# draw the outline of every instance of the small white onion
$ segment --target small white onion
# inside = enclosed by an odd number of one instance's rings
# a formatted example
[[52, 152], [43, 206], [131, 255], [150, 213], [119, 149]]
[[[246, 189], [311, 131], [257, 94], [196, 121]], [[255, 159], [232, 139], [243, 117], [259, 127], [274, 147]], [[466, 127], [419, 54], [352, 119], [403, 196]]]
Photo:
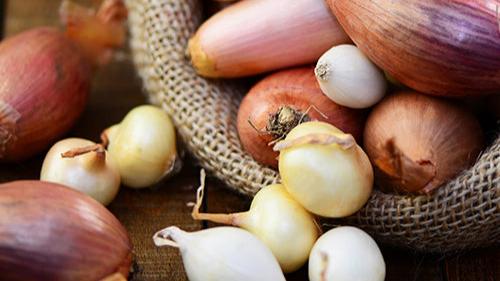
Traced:
[[[90, 196], [104, 205], [108, 204], [114, 199], [118, 192], [120, 185], [120, 178], [117, 166], [110, 155], [106, 152], [102, 146], [100, 147], [93, 142], [88, 140], [77, 138], [69, 138], [57, 142], [48, 152], [45, 158], [42, 166], [40, 179], [43, 181], [58, 183], [80, 191]], [[85, 147], [89, 150], [73, 157], [62, 157], [62, 154], [74, 150], [80, 150], [85, 151]]]
[[281, 271], [278, 263], [268, 248], [258, 239], [247, 231], [234, 227], [217, 227], [189, 233], [182, 230], [175, 226], [171, 226], [156, 233], [153, 237], [154, 242], [156, 246], [169, 246], [179, 248], [181, 253], [185, 269], [189, 280], [192, 281], [223, 280], [254, 281], [285, 281], [284, 275]]
[[370, 197], [373, 186], [373, 172], [371, 164], [366, 154], [356, 143], [352, 135], [346, 134], [328, 123], [316, 121], [302, 123], [292, 129], [284, 140], [277, 143], [273, 149], [280, 151], [279, 160], [279, 170], [283, 184], [292, 197], [309, 211], [315, 214], [326, 217], [343, 217], [353, 214], [363, 206]]
[[135, 108], [126, 115], [122, 122], [109, 128], [105, 133], [109, 141], [108, 151], [113, 156], [117, 163], [119, 169], [123, 184], [129, 187], [136, 188], [142, 188], [150, 186], [156, 183], [172, 172], [176, 163], [177, 158], [175, 129], [168, 115], [162, 109], [149, 105], [143, 105]]
[[197, 193], [197, 201], [193, 209], [192, 218], [199, 220], [207, 220], [218, 223], [236, 226], [247, 230], [261, 240], [271, 251], [276, 258], [285, 274], [297, 270], [306, 263], [311, 249], [319, 235], [319, 229], [313, 216], [303, 207], [288, 193], [283, 185], [277, 184], [270, 185], [260, 190], [255, 196], [248, 211], [236, 213], [228, 214], [199, 213], [199, 209], [202, 203], [204, 182], [204, 172], [202, 169], [202, 184]]
[[345, 44], [333, 47], [321, 56], [316, 66], [315, 71], [316, 77], [322, 91], [326, 95], [336, 103], [351, 108], [366, 108], [372, 106], [382, 99], [385, 94], [387, 84], [382, 71], [374, 64], [354, 45]]
[[363, 231], [354, 227], [345, 226], [343, 227], [338, 227], [327, 232], [318, 239], [311, 252], [309, 260], [309, 281], [352, 281], [356, 280], [369, 281], [383, 281], [385, 278], [385, 263], [382, 255], [375, 241], [367, 234]]

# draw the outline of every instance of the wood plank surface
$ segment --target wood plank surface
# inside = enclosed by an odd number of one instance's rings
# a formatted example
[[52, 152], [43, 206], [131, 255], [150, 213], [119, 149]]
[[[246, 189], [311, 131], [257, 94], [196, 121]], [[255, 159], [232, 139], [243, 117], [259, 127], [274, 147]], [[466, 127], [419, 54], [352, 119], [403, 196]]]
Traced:
[[[122, 187], [118, 196], [109, 208], [122, 222], [129, 232], [134, 246], [135, 263], [130, 280], [187, 280], [178, 250], [170, 248], [155, 248], [150, 237], [159, 229], [172, 225], [176, 225], [187, 230], [195, 230], [214, 226], [214, 224], [193, 221], [190, 216], [191, 208], [185, 204], [195, 200], [195, 191], [199, 184], [199, 168], [194, 160], [188, 157], [181, 173], [146, 190], [134, 190]], [[119, 53], [115, 61], [98, 72], [95, 78], [89, 103], [79, 122], [68, 135], [82, 137], [97, 141], [101, 131], [112, 124], [119, 122], [126, 112], [135, 106], [146, 102], [140, 82], [135, 73], [131, 60], [130, 52], [126, 49]], [[450, 257], [426, 255], [395, 249], [381, 245], [386, 264], [388, 281], [421, 280], [435, 281], [492, 280], [499, 280], [499, 264], [500, 258], [498, 249], [479, 250]], [[4, 35], [8, 36], [35, 26], [44, 25], [58, 25], [57, 10], [60, 0], [9, 0], [5, 5]], [[250, 199], [229, 191], [222, 182], [209, 177], [207, 180], [205, 202], [203, 212], [234, 212], [247, 210], [250, 204]], [[0, 165], [0, 182], [21, 179], [38, 179], [43, 154], [22, 163]], [[307, 266], [297, 272], [287, 276], [287, 280], [307, 280]], [[81, 0], [77, 2], [90, 3], [92, 0]]]

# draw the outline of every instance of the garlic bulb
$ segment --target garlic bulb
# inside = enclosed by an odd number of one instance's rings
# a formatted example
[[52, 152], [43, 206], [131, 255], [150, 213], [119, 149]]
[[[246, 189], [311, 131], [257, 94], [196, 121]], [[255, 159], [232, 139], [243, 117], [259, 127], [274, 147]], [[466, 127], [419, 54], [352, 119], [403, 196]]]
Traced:
[[358, 146], [352, 136], [344, 133], [335, 127], [327, 123], [315, 121], [300, 124], [290, 131], [286, 138], [275, 145], [274, 149], [280, 151], [279, 160], [279, 170], [283, 184], [291, 195], [296, 200], [309, 211], [315, 214], [326, 217], [344, 217], [352, 214], [361, 208], [369, 198], [373, 187], [373, 171], [369, 159], [362, 149]]
[[316, 77], [322, 91], [326, 95], [336, 103], [351, 108], [364, 108], [371, 107], [384, 97], [387, 86], [383, 72], [374, 64], [354, 45], [344, 44], [332, 48], [322, 55], [318, 61], [315, 70]]
[[148, 105], [144, 105], [135, 108], [126, 115], [122, 122], [109, 128], [104, 134], [108, 138], [109, 142], [108, 151], [113, 156], [117, 163], [122, 181], [125, 185], [134, 188], [141, 188], [150, 186], [158, 182], [172, 171], [177, 157], [175, 129], [168, 115], [159, 108]]
[[185, 269], [189, 280], [192, 281], [214, 281], [227, 280], [250, 281], [286, 281], [280, 269], [279, 265], [269, 249], [258, 239], [247, 231], [233, 227], [217, 227], [189, 233], [182, 230], [175, 226], [171, 226], [156, 233], [153, 237], [154, 242], [156, 246], [170, 246], [179, 248], [181, 253]]
[[383, 281], [385, 278], [385, 263], [382, 255], [375, 241], [367, 234], [363, 231], [354, 227], [345, 226], [343, 227], [338, 227], [327, 232], [318, 239], [311, 252], [309, 260], [309, 281], [351, 281], [355, 280], [370, 281]]
[[[108, 204], [114, 199], [118, 192], [120, 185], [120, 178], [117, 166], [110, 156], [101, 145], [97, 145], [93, 142], [88, 140], [77, 138], [69, 138], [60, 141], [53, 145], [46, 155], [42, 166], [40, 178], [43, 181], [58, 183], [80, 191], [90, 196], [104, 205]], [[75, 153], [69, 157], [63, 157], [62, 155], [69, 151]]]

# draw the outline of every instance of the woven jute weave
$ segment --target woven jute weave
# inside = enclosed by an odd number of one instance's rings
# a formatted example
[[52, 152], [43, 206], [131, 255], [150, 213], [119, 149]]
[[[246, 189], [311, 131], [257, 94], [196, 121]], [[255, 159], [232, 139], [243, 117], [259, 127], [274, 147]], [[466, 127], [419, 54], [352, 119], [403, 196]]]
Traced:
[[[187, 148], [211, 174], [222, 180], [230, 187], [244, 194], [252, 195], [266, 185], [279, 181], [277, 172], [258, 164], [242, 150], [237, 134], [235, 121], [239, 102], [246, 89], [236, 81], [209, 80], [197, 76], [185, 54], [188, 40], [202, 21], [202, 0], [128, 0], [131, 47], [137, 69], [151, 102], [161, 106], [170, 114]], [[362, 228], [382, 242], [428, 252], [449, 252], [498, 243], [500, 239], [500, 187], [500, 139], [497, 138], [491, 146], [485, 150], [475, 165], [442, 187], [431, 196], [406, 196], [390, 195], [375, 191], [366, 206], [355, 215], [335, 223], [355, 225]]]

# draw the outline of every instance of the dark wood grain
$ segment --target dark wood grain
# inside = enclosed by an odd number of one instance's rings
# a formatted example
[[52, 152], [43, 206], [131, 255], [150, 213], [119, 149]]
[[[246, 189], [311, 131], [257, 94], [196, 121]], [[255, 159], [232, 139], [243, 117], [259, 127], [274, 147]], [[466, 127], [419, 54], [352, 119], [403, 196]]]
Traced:
[[454, 256], [446, 259], [446, 274], [449, 281], [477, 281], [475, 280], [493, 281], [500, 280], [500, 251], [496, 248], [488, 249], [480, 249]]
[[[130, 280], [187, 280], [178, 250], [170, 248], [154, 248], [151, 237], [157, 230], [174, 224], [186, 230], [195, 230], [214, 226], [214, 224], [195, 222], [190, 217], [191, 209], [185, 204], [195, 200], [195, 192], [199, 184], [199, 168], [194, 160], [187, 158], [182, 172], [171, 179], [164, 181], [149, 189], [141, 190], [134, 190], [122, 187], [118, 196], [109, 208], [127, 228], [134, 246], [135, 267]], [[139, 80], [134, 71], [129, 50], [118, 53], [114, 62], [99, 71], [94, 80], [90, 101], [78, 124], [67, 135], [97, 140], [101, 130], [121, 120], [128, 110], [135, 106], [146, 102]], [[448, 258], [437, 256], [427, 256], [401, 250], [394, 249], [381, 245], [387, 268], [387, 281], [426, 280], [432, 281], [499, 280], [499, 249], [480, 250]], [[60, 1], [52, 0], [10, 0], [6, 6], [5, 35], [11, 35], [37, 25], [57, 24], [57, 8]], [[250, 199], [231, 192], [219, 181], [208, 177], [206, 188], [204, 211], [217, 212], [231, 212], [248, 210]], [[0, 165], [0, 182], [21, 179], [37, 179], [43, 158], [43, 154], [21, 163]], [[307, 267], [287, 276], [287, 280], [307, 280]]]

